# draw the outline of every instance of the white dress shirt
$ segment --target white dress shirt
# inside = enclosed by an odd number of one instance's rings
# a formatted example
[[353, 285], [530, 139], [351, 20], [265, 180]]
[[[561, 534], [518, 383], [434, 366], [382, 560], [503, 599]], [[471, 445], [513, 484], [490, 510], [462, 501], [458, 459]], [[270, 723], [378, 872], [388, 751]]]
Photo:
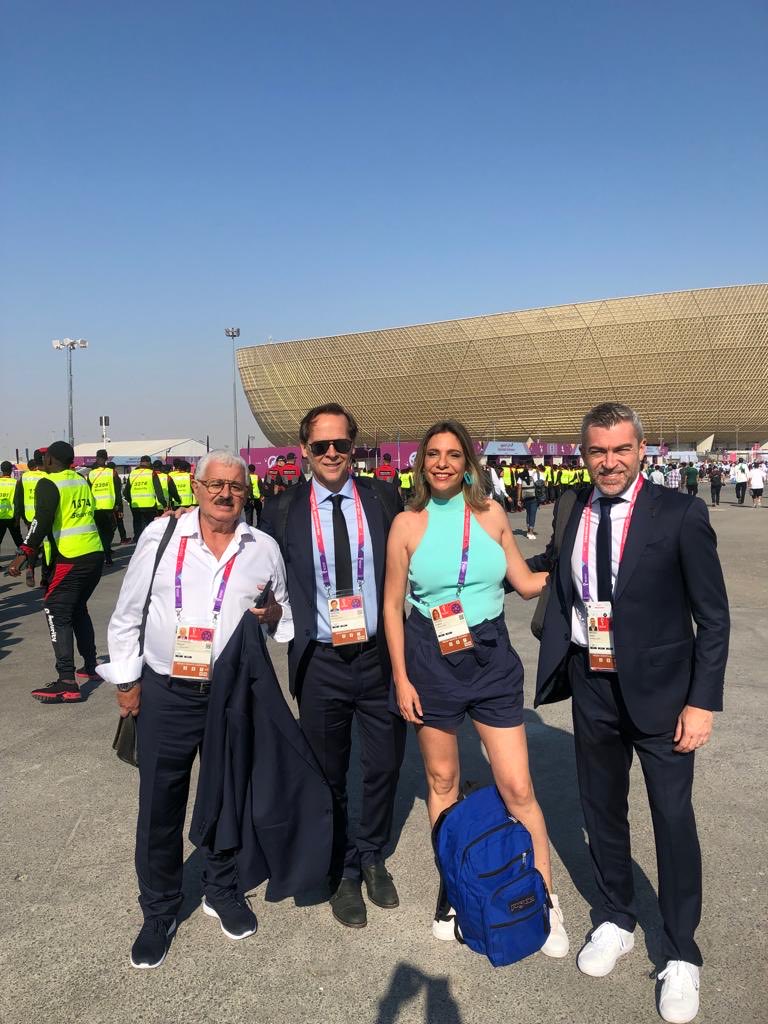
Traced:
[[144, 529], [128, 567], [108, 629], [109, 663], [98, 666], [98, 674], [108, 682], [115, 684], [132, 682], [140, 678], [144, 662], [158, 674], [170, 674], [177, 621], [175, 606], [175, 570], [181, 538], [188, 537], [182, 573], [182, 623], [203, 624], [212, 622], [213, 608], [226, 564], [237, 553], [227, 585], [214, 637], [213, 660], [221, 653], [246, 611], [253, 606], [263, 586], [271, 579], [275, 598], [282, 607], [282, 614], [274, 635], [275, 640], [286, 642], [293, 638], [293, 621], [287, 593], [284, 564], [277, 543], [267, 535], [241, 522], [237, 526], [233, 537], [221, 557], [217, 559], [204, 542], [200, 530], [199, 513], [197, 509], [180, 518], [160, 563], [152, 587], [152, 597], [147, 620], [143, 658], [138, 651], [138, 632], [158, 546], [167, 527], [167, 519], [158, 519]]
[[[583, 510], [573, 546], [571, 562], [574, 592], [571, 626], [571, 639], [573, 643], [588, 647], [586, 617], [586, 609], [582, 597], [582, 550], [584, 531], [585, 515]], [[626, 519], [629, 512], [631, 498], [637, 483], [636, 478], [623, 493], [618, 496], [621, 500], [611, 507], [611, 521], [612, 560], [611, 565], [612, 587], [615, 587], [620, 561], [621, 540]], [[591, 493], [589, 506], [591, 515], [588, 558], [589, 572], [589, 588], [590, 600], [597, 601], [596, 539], [600, 516], [599, 499], [603, 496], [596, 486]]]

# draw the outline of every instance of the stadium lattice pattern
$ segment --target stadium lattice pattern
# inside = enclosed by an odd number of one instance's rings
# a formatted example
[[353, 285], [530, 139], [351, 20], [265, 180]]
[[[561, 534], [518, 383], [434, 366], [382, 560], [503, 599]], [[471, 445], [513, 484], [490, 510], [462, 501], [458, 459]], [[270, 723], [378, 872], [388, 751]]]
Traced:
[[713, 433], [717, 444], [764, 442], [768, 437], [768, 285], [756, 284], [604, 300], [328, 337], [265, 344], [237, 350], [242, 383], [257, 422], [272, 444], [294, 444], [299, 420], [309, 407], [335, 400], [349, 408], [360, 421], [362, 443], [418, 438], [432, 422], [450, 416], [463, 420], [476, 438], [576, 440], [582, 413], [600, 400], [619, 400], [634, 406], [643, 418], [650, 441], [664, 440], [673, 445], [699, 441]]

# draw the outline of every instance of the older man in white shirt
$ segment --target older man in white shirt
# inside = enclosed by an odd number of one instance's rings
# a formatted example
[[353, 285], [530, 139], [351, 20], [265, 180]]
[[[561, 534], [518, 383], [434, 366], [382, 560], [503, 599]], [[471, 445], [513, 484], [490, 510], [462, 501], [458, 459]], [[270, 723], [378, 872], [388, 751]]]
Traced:
[[[134, 968], [159, 967], [164, 960], [176, 925], [176, 915], [182, 903], [183, 829], [193, 763], [203, 742], [212, 666], [249, 608], [283, 643], [293, 638], [293, 624], [287, 594], [284, 563], [276, 542], [241, 519], [250, 484], [246, 462], [229, 451], [214, 451], [199, 462], [193, 488], [200, 507], [179, 519], [153, 574], [157, 555], [170, 521], [159, 519], [144, 530], [130, 563], [108, 628], [109, 663], [99, 667], [99, 674], [116, 687], [121, 716], [136, 716], [140, 783], [136, 847], [136, 865], [144, 923], [130, 954]], [[231, 939], [244, 938], [256, 931], [256, 917], [238, 887], [234, 858], [231, 854], [207, 855], [202, 878], [204, 913], [219, 919], [223, 931]], [[150, 592], [143, 647], [140, 638], [146, 602]], [[258, 598], [270, 583], [267, 600]]]

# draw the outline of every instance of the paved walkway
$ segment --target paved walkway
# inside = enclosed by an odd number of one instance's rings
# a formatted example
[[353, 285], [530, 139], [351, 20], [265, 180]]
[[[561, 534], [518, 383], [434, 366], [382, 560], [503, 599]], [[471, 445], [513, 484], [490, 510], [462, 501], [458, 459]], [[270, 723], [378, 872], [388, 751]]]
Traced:
[[[569, 707], [564, 703], [526, 714], [532, 768], [553, 841], [555, 876], [574, 950], [564, 962], [537, 956], [501, 971], [455, 943], [436, 943], [429, 934], [436, 884], [430, 849], [421, 764], [412, 735], [409, 740], [396, 813], [396, 845], [389, 861], [403, 902], [395, 912], [370, 908], [368, 928], [354, 933], [333, 922], [327, 905], [295, 906], [293, 902], [265, 903], [261, 889], [254, 902], [261, 923], [256, 937], [233, 944], [199, 911], [199, 863], [191, 848], [186, 867], [183, 921], [163, 969], [141, 973], [129, 967], [128, 952], [140, 922], [132, 860], [137, 775], [110, 751], [117, 718], [113, 693], [102, 684], [81, 705], [42, 707], [27, 695], [33, 686], [52, 679], [52, 661], [38, 593], [0, 575], [0, 649], [3, 701], [0, 719], [0, 1018], [6, 1024], [195, 1024], [201, 1022], [408, 1024], [514, 1024], [518, 1022], [635, 1024], [658, 1021], [650, 972], [658, 955], [660, 923], [653, 893], [656, 875], [650, 820], [639, 769], [633, 769], [631, 811], [640, 923], [636, 948], [607, 979], [581, 977], [573, 957], [590, 927], [589, 902], [594, 890], [576, 790]], [[705, 955], [701, 1023], [755, 1024], [766, 1019], [766, 792], [768, 788], [765, 663], [768, 641], [766, 570], [768, 512], [726, 505], [714, 513], [734, 618], [726, 713], [718, 717], [712, 742], [698, 758], [695, 803], [704, 853], [705, 917], [698, 936]], [[510, 635], [527, 668], [526, 700], [530, 707], [537, 646], [527, 628], [533, 606], [513, 597], [506, 600]], [[115, 569], [102, 580], [91, 605], [101, 649], [130, 549], [119, 549]], [[490, 776], [471, 728], [461, 734], [465, 778], [487, 780]], [[542, 543], [517, 539], [526, 554], [542, 547], [549, 510], [541, 509]], [[271, 645], [281, 679], [286, 679], [284, 650]], [[3, 569], [12, 551], [6, 540], [0, 561]]]

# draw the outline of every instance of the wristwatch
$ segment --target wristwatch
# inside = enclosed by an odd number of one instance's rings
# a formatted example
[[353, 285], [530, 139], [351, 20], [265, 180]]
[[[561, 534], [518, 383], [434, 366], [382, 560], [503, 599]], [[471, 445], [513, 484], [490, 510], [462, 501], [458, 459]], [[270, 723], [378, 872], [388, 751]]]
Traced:
[[127, 683], [116, 684], [117, 690], [123, 692], [127, 692], [131, 691], [134, 687], [138, 685], [138, 680]]

